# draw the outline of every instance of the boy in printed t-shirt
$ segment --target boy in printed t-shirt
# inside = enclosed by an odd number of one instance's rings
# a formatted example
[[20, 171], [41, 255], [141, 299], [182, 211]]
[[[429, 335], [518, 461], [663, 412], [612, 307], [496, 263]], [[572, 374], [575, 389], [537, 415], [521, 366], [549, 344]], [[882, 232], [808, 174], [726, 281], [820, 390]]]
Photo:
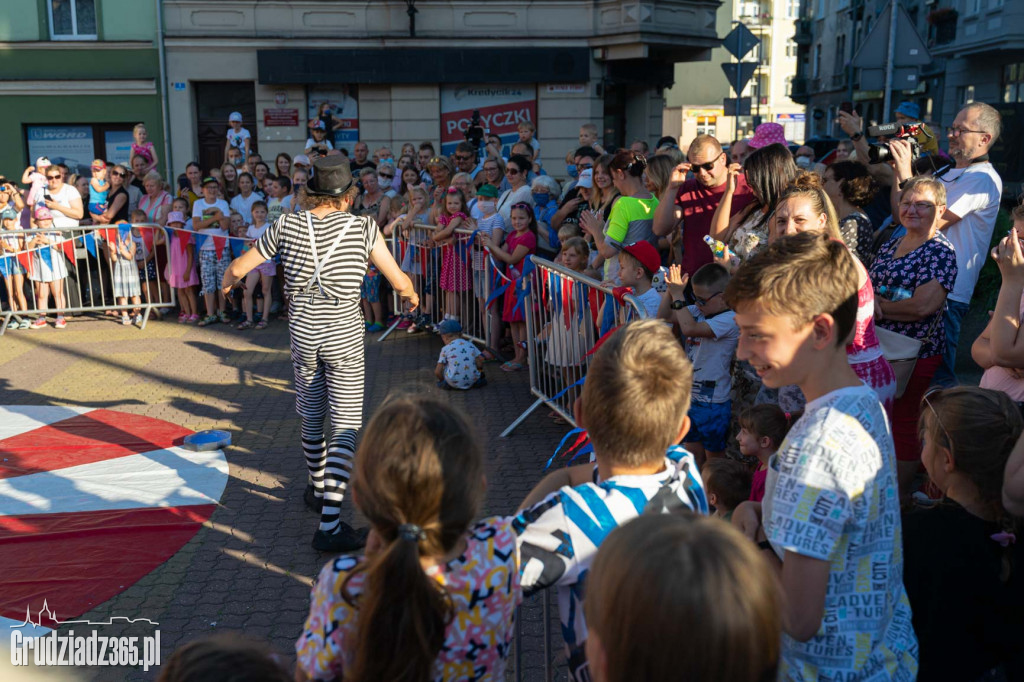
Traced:
[[485, 377], [481, 371], [484, 364], [484, 359], [479, 350], [469, 341], [461, 337], [462, 327], [458, 320], [449, 318], [441, 322], [437, 328], [444, 344], [435, 371], [438, 387], [447, 390], [466, 390], [485, 386], [487, 382]]
[[796, 384], [807, 397], [806, 409], [769, 462], [764, 503], [744, 502], [734, 512], [732, 523], [758, 542], [766, 558], [779, 570], [785, 598], [784, 631], [779, 679], [911, 682], [918, 672], [918, 648], [903, 580], [902, 542], [894, 447], [889, 423], [877, 395], [856, 376], [847, 360], [845, 346], [852, 335], [857, 314], [858, 270], [847, 248], [820, 232], [806, 232], [780, 239], [740, 266], [724, 295], [734, 309], [741, 334], [737, 357], [749, 361], [768, 388]]
[[[513, 530], [517, 533], [522, 587], [526, 596], [543, 588], [557, 587], [563, 638], [566, 644], [571, 679], [589, 680], [584, 646], [588, 634], [582, 608], [586, 578], [599, 545], [612, 530], [642, 513], [658, 513], [689, 509], [706, 515], [709, 509], [694, 456], [677, 446], [689, 429], [688, 409], [692, 368], [668, 327], [658, 320], [639, 320], [620, 328], [595, 353], [581, 395], [574, 408], [577, 423], [588, 431], [596, 462], [557, 470], [544, 478], [524, 500], [520, 514], [513, 521]], [[626, 405], [638, 396], [645, 396], [645, 404]]]
[[685, 287], [689, 279], [679, 266], [671, 266], [667, 281], [675, 319], [684, 338], [686, 351], [694, 367], [693, 404], [690, 411], [692, 429], [686, 440], [702, 467], [705, 458], [719, 457], [724, 454], [730, 433], [731, 413], [731, 367], [739, 336], [734, 314], [725, 301], [723, 294], [729, 281], [729, 271], [721, 265], [712, 262], [701, 267], [694, 274], [691, 282], [696, 305], [686, 306], [683, 300]]

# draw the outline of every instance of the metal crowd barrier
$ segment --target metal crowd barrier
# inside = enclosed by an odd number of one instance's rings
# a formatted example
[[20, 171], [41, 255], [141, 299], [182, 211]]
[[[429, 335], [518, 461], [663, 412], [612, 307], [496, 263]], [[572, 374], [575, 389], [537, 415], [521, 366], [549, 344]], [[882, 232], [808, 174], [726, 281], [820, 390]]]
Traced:
[[495, 277], [499, 282], [502, 277], [493, 260], [475, 237], [475, 231], [458, 227], [452, 238], [442, 243], [435, 242], [433, 236], [439, 227], [421, 224], [415, 224], [407, 229], [397, 228], [390, 238], [392, 254], [403, 270], [412, 280], [420, 299], [420, 307], [410, 316], [402, 315], [401, 299], [393, 292], [393, 305], [398, 317], [377, 341], [385, 341], [404, 321], [408, 323], [418, 318], [437, 324], [448, 314], [453, 314], [461, 321], [464, 337], [487, 348], [492, 348], [501, 324], [501, 298], [497, 299], [484, 309], [494, 287]]
[[[175, 290], [167, 284], [164, 272], [169, 257], [167, 232], [158, 225], [151, 223], [91, 226], [90, 227], [0, 230], [0, 275], [5, 283], [0, 303], [0, 336], [16, 324], [22, 327], [45, 315], [73, 315], [110, 310], [115, 311], [136, 312], [142, 316], [139, 327], [144, 329], [154, 309], [176, 306]], [[119, 239], [124, 243], [130, 240], [136, 247], [135, 262], [127, 272], [118, 268], [117, 258], [111, 259], [111, 249]], [[117, 270], [121, 293], [129, 293], [124, 297], [115, 297], [114, 274]], [[116, 298], [125, 298], [122, 304]]]
[[646, 317], [644, 309], [633, 295], [626, 294], [617, 299], [612, 288], [586, 276], [536, 256], [530, 256], [533, 266], [525, 299], [530, 388], [537, 400], [502, 432], [500, 437], [506, 437], [535, 410], [544, 403], [574, 428], [573, 405], [581, 389], [579, 383], [586, 374], [595, 343], [610, 330], [631, 320]]

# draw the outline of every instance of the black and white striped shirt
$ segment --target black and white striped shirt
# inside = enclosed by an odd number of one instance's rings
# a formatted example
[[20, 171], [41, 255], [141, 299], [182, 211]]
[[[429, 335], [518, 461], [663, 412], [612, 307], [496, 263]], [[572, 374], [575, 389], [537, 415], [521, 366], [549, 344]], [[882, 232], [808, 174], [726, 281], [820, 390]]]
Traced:
[[[341, 230], [349, 223], [353, 223], [328, 263], [321, 270], [319, 277], [324, 290], [322, 295], [346, 302], [359, 302], [360, 288], [370, 254], [380, 235], [379, 228], [373, 218], [353, 215], [346, 212], [334, 212], [321, 219], [311, 215], [318, 257], [322, 260], [327, 254]], [[316, 267], [310, 246], [306, 220], [307, 211], [294, 214], [285, 214], [271, 225], [256, 243], [256, 248], [265, 259], [280, 255], [286, 293], [300, 294], [313, 275]], [[319, 290], [314, 283], [312, 291], [320, 296]]]

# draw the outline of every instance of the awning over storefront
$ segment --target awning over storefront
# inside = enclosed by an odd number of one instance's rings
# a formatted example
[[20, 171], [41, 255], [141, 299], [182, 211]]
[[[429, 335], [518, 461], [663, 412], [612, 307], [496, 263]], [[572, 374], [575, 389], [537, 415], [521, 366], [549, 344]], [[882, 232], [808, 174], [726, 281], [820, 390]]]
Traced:
[[589, 80], [591, 55], [588, 47], [549, 48], [543, 47], [485, 49], [449, 48], [414, 49], [404, 48], [258, 50], [258, 75], [260, 84], [307, 84], [330, 83], [365, 84], [396, 83], [427, 83], [432, 84], [476, 82], [499, 83], [524, 83], [537, 82], [584, 83]]

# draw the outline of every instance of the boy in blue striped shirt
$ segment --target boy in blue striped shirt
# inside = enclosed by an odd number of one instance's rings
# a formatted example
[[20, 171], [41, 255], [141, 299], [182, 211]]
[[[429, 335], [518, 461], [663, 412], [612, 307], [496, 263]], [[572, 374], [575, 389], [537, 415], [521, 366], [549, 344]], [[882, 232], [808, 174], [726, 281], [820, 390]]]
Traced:
[[707, 514], [709, 508], [694, 457], [678, 445], [688, 431], [692, 366], [667, 326], [656, 320], [640, 320], [627, 325], [611, 336], [594, 355], [581, 396], [574, 408], [577, 424], [588, 431], [596, 462], [567, 468], [548, 474], [527, 497], [512, 525], [518, 537], [522, 589], [526, 595], [557, 585], [562, 634], [566, 644], [571, 678], [578, 680], [590, 680], [584, 648], [587, 632], [582, 610], [585, 580], [599, 545], [612, 530], [643, 513], [662, 513], [685, 509]]

